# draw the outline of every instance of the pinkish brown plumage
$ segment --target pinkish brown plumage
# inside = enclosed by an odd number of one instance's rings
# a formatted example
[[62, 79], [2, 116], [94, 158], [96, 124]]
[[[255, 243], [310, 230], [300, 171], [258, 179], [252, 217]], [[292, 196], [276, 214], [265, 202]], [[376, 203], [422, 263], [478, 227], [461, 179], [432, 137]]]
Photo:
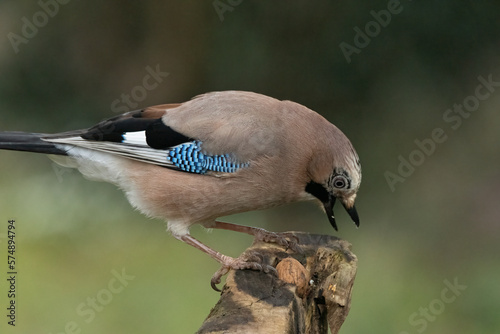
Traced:
[[31, 151], [56, 155], [55, 160], [62, 165], [78, 168], [87, 178], [114, 183], [124, 191], [131, 204], [146, 215], [166, 220], [169, 230], [176, 238], [202, 250], [221, 263], [222, 267], [212, 280], [213, 288], [220, 280], [220, 276], [230, 269], [253, 269], [273, 270], [252, 262], [228, 257], [209, 248], [189, 235], [189, 228], [194, 224], [201, 224], [206, 227], [228, 229], [251, 234], [261, 239], [295, 247], [294, 242], [278, 234], [251, 227], [243, 227], [217, 221], [219, 217], [235, 213], [267, 208], [303, 200], [317, 200], [323, 205], [332, 226], [337, 229], [332, 207], [338, 198], [358, 226], [360, 221], [353, 204], [361, 181], [361, 169], [358, 157], [349, 140], [339, 129], [315, 112], [297, 103], [279, 100], [252, 92], [226, 91], [203, 94], [185, 103], [154, 106], [141, 111], [130, 112], [104, 121], [89, 129], [50, 135], [18, 132], [0, 132], [0, 149]]

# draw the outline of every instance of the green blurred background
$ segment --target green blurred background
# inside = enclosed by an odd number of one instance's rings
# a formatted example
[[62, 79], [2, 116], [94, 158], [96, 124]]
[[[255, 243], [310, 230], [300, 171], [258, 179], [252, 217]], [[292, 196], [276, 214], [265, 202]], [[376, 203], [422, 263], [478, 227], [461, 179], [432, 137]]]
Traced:
[[[360, 155], [363, 167], [363, 182], [356, 202], [362, 225], [357, 230], [343, 211], [338, 209], [339, 237], [349, 240], [359, 260], [351, 311], [341, 333], [499, 333], [500, 327], [499, 205], [500, 173], [499, 168], [500, 88], [494, 85], [478, 89], [489, 97], [480, 100], [474, 97], [481, 78], [500, 83], [500, 3], [496, 1], [426, 1], [314, 2], [293, 1], [263, 2], [234, 0], [198, 1], [61, 1], [25, 1], [1, 0], [0, 13], [0, 130], [56, 132], [85, 127], [117, 114], [111, 103], [136, 89], [136, 108], [163, 103], [185, 101], [200, 93], [221, 90], [248, 90], [301, 103], [325, 116], [348, 135]], [[0, 217], [1, 327], [17, 333], [93, 333], [194, 333], [219, 297], [208, 284], [218, 265], [204, 254], [171, 238], [165, 231], [164, 222], [147, 219], [131, 209], [121, 192], [108, 184], [87, 181], [74, 170], [58, 167], [43, 155], [1, 151], [0, 156]], [[260, 226], [274, 231], [297, 230], [326, 234], [334, 234], [324, 214], [309, 202], [260, 212], [247, 213], [226, 218], [230, 222]], [[6, 326], [7, 219], [17, 220], [18, 296], [17, 327]], [[218, 230], [208, 234], [201, 228], [193, 228], [193, 235], [235, 257], [251, 243], [251, 237]], [[428, 139], [435, 128], [441, 128], [447, 138], [428, 155], [419, 152], [415, 140]], [[149, 66], [169, 73], [156, 88], [137, 96]], [[419, 164], [390, 187], [386, 173], [397, 175], [401, 157]], [[446, 122], [449, 107], [469, 102], [470, 113]], [[124, 270], [129, 279], [123, 289], [115, 289], [113, 277]], [[360, 46], [347, 59], [340, 45]], [[91, 298], [104, 301], [91, 316]], [[357, 38], [356, 27], [372, 36]], [[455, 282], [461, 286], [455, 292], [446, 288]]]

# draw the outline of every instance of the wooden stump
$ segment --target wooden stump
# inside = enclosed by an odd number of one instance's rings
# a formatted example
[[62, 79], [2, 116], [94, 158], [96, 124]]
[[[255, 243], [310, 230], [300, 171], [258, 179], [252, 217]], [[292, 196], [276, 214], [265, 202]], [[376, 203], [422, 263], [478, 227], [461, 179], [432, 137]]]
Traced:
[[255, 243], [244, 252], [248, 257], [258, 253], [263, 259], [263, 263], [277, 267], [278, 275], [249, 270], [230, 271], [219, 300], [210, 313], [197, 333], [203, 334], [226, 333], [308, 333], [328, 333], [328, 325], [332, 334], [338, 332], [349, 312], [351, 300], [351, 292], [357, 270], [357, 258], [350, 250], [350, 243], [332, 236], [307, 234], [300, 232], [289, 232], [298, 238], [303, 254], [293, 253], [278, 245], [260, 242]]

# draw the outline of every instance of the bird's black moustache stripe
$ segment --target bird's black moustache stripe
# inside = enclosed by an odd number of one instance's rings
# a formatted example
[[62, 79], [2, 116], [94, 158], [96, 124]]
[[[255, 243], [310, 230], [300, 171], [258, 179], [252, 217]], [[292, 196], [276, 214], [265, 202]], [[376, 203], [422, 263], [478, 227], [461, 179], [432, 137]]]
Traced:
[[320, 184], [313, 181], [311, 181], [305, 186], [305, 191], [309, 193], [319, 199], [322, 203], [326, 203], [329, 201], [330, 197], [328, 192], [324, 186]]
[[335, 230], [337, 230], [337, 227], [333, 211], [333, 207], [335, 203], [336, 198], [328, 193], [327, 189], [322, 185], [316, 182], [310, 181], [306, 186], [305, 191], [311, 194], [323, 203], [324, 208], [330, 223]]

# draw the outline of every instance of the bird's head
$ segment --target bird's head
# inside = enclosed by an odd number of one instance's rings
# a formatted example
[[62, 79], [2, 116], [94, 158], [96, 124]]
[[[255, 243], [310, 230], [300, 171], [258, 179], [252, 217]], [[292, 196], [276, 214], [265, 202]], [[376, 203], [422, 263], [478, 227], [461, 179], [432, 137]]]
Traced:
[[309, 169], [310, 180], [305, 187], [305, 191], [312, 195], [320, 201], [324, 207], [326, 213], [331, 224], [336, 231], [337, 229], [333, 208], [337, 200], [340, 201], [356, 225], [359, 226], [359, 218], [355, 206], [355, 198], [361, 182], [361, 167], [358, 156], [349, 141], [345, 138], [347, 141], [344, 147], [337, 146], [333, 153], [321, 155], [314, 159]]

